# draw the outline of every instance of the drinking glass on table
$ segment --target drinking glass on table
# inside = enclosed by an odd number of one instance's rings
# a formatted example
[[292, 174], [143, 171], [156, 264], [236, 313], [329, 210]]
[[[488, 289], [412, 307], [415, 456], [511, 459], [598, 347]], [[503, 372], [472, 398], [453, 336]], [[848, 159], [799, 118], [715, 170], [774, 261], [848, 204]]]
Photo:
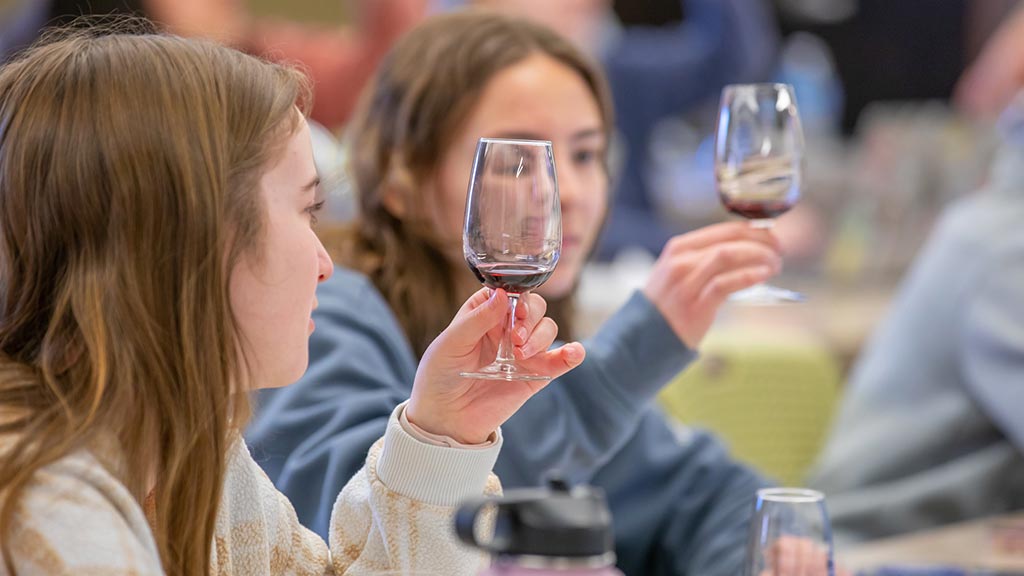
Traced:
[[[721, 98], [715, 142], [715, 173], [720, 200], [728, 211], [748, 219], [752, 227], [769, 228], [774, 225], [774, 219], [790, 209], [799, 200], [804, 156], [804, 140], [793, 88], [785, 84], [742, 84], [725, 86]], [[764, 284], [760, 284], [732, 294], [729, 300], [755, 304], [803, 301], [805, 296], [797, 292]]]
[[793, 488], [770, 488], [757, 491], [754, 515], [751, 524], [745, 576], [835, 576], [831, 530], [823, 494], [813, 490]]
[[528, 372], [514, 362], [511, 338], [515, 325], [515, 312], [520, 296], [543, 284], [553, 272], [561, 250], [561, 215], [554, 161], [551, 143], [546, 141], [481, 138], [478, 144], [468, 192], [463, 238], [464, 254], [467, 263], [480, 281], [489, 288], [506, 290], [509, 298], [509, 314], [495, 361], [479, 371], [462, 373], [463, 377], [504, 380], [549, 380], [549, 377]]

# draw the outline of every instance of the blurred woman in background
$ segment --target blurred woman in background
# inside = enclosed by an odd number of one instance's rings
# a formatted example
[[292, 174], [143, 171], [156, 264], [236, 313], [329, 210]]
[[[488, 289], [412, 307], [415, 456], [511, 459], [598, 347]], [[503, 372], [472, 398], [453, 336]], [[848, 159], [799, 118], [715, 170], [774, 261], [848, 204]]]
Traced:
[[[359, 457], [383, 431], [392, 406], [409, 395], [416, 367], [431, 341], [479, 284], [463, 261], [461, 234], [468, 179], [479, 137], [507, 137], [551, 140], [556, 160], [563, 218], [563, 252], [553, 276], [538, 290], [550, 302], [547, 311], [557, 323], [541, 322], [537, 330], [572, 338], [573, 296], [580, 274], [604, 220], [608, 202], [607, 145], [612, 122], [607, 88], [599, 71], [566, 40], [537, 24], [485, 12], [470, 11], [433, 18], [406, 36], [383, 61], [355, 119], [351, 135], [352, 173], [361, 213], [351, 226], [326, 232], [327, 244], [344, 266], [318, 290], [317, 332], [311, 341], [311, 370], [295, 387], [261, 394], [259, 413], [248, 434], [276, 486], [292, 497], [302, 522], [324, 535], [329, 529], [330, 497], [361, 466]], [[550, 385], [502, 428], [507, 442], [497, 465], [507, 486], [534, 486], [554, 467], [574, 481], [595, 484], [607, 490], [615, 520], [619, 565], [629, 574], [735, 575], [742, 561], [753, 494], [765, 481], [729, 458], [724, 448], [707, 435], [696, 431], [679, 438], [650, 402], [659, 389], [693, 359], [695, 351], [727, 294], [772, 276], [781, 266], [777, 244], [770, 232], [731, 222], [672, 239], [647, 283], [587, 344], [587, 360], [571, 374]], [[546, 310], [531, 304], [530, 319], [539, 319]]]

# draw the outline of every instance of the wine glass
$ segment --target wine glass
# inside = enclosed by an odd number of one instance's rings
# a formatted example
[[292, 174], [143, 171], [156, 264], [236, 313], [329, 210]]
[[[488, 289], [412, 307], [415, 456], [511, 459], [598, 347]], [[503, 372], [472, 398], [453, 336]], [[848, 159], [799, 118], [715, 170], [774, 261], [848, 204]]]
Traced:
[[768, 488], [757, 491], [754, 514], [751, 525], [747, 553], [746, 576], [786, 576], [791, 573], [809, 576], [834, 576], [835, 572], [831, 530], [823, 494], [814, 490], [795, 488]]
[[495, 361], [478, 371], [462, 373], [463, 377], [504, 380], [547, 380], [551, 377], [531, 373], [518, 366], [512, 355], [511, 336], [515, 327], [515, 310], [521, 295], [543, 284], [553, 272], [561, 251], [561, 215], [554, 161], [551, 143], [546, 141], [481, 138], [478, 144], [469, 186], [463, 235], [464, 255], [468, 265], [483, 284], [492, 289], [505, 289], [509, 298], [508, 316]]
[[[774, 226], [774, 219], [791, 208], [799, 200], [804, 154], [804, 141], [793, 88], [785, 84], [744, 84], [726, 86], [722, 91], [715, 144], [715, 172], [720, 200], [730, 212], [749, 219], [751, 227], [768, 228]], [[732, 294], [729, 300], [758, 304], [803, 301], [805, 297], [800, 293], [764, 284], [760, 284]]]

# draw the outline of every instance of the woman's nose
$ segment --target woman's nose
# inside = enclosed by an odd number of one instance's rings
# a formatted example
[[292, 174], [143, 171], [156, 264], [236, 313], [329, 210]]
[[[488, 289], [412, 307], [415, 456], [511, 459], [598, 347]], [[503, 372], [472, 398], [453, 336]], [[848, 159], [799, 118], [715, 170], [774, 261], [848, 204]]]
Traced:
[[328, 252], [318, 237], [317, 239], [318, 265], [318, 282], [323, 282], [330, 278], [333, 274], [334, 268], [333, 263]]

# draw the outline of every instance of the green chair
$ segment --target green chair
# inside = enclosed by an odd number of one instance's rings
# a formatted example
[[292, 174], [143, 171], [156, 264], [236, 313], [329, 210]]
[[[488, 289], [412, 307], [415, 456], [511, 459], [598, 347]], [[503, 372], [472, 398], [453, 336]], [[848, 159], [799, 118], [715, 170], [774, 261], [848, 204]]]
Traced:
[[709, 338], [702, 347], [701, 358], [669, 384], [659, 396], [659, 401], [669, 415], [686, 425], [711, 430], [724, 440], [734, 455], [776, 481], [786, 485], [801, 485], [825, 438], [840, 392], [840, 367], [833, 355], [824, 347], [806, 339], [783, 337], [771, 339], [718, 333]]

